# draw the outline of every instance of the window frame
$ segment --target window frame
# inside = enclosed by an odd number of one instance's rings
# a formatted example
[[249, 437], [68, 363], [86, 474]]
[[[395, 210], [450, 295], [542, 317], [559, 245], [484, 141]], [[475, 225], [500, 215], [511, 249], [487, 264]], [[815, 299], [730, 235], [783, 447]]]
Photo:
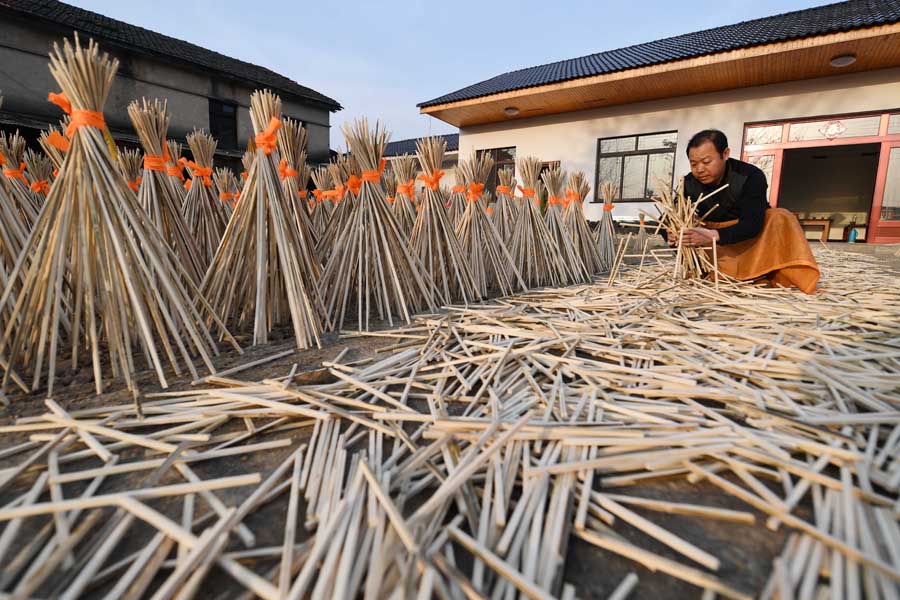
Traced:
[[[651, 162], [650, 155], [672, 154], [672, 162], [673, 168], [672, 177], [674, 182], [674, 167], [678, 144], [677, 140], [678, 130], [662, 130], [650, 132], [621, 135], [598, 138], [595, 165], [594, 193], [592, 203], [603, 203], [599, 190], [601, 183], [599, 179], [600, 163], [601, 158], [621, 158], [619, 169], [619, 183], [618, 196], [622, 194], [624, 183], [625, 157], [632, 156], [646, 156], [647, 158], [644, 168], [643, 180], [645, 193], [647, 192], [649, 172]], [[640, 138], [653, 136], [663, 134], [675, 134], [676, 144], [669, 148], [639, 149]], [[634, 150], [611, 152], [602, 153], [602, 142], [634, 137]], [[636, 203], [652, 201], [652, 197], [632, 198], [624, 198], [618, 197], [616, 203]]]
[[[485, 190], [495, 194], [496, 187], [499, 183], [498, 172], [502, 167], [511, 167], [514, 172], [516, 167], [516, 158], [517, 150], [516, 146], [505, 146], [501, 147], [487, 148], [476, 150], [476, 158], [479, 159], [485, 152], [489, 153], [494, 162], [491, 170], [485, 183]], [[505, 160], [500, 162], [497, 158], [499, 152], [512, 150], [513, 158], [511, 161]]]
[[[216, 139], [218, 146], [225, 150], [238, 150], [239, 124], [238, 114], [240, 106], [234, 102], [217, 98], [208, 98], [209, 128], [210, 135]], [[214, 105], [218, 105], [222, 107], [229, 106], [233, 108], [233, 123], [234, 139], [224, 140], [221, 134], [221, 130], [218, 126], [218, 120], [215, 129], [213, 128]], [[221, 111], [214, 113], [221, 118], [226, 117], [225, 113]]]

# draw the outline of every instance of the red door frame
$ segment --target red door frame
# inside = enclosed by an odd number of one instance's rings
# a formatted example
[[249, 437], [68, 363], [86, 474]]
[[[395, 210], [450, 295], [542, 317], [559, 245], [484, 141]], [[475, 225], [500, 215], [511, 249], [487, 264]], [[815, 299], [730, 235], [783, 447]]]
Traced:
[[[880, 214], [887, 174], [887, 158], [892, 147], [900, 147], [900, 133], [888, 134], [889, 121], [891, 112], [830, 116], [824, 116], [757, 123], [745, 123], [742, 143], [742, 161], [753, 155], [772, 155], [774, 159], [773, 169], [770, 185], [769, 201], [772, 206], [777, 206], [783, 165], [784, 150], [791, 149], [823, 147], [876, 143], [880, 145], [880, 153], [875, 187], [866, 238], [867, 243], [890, 243], [900, 241], [900, 221], [881, 221]], [[841, 118], [854, 118], [880, 115], [878, 135], [803, 141], [788, 141], [790, 126], [795, 124]], [[781, 139], [778, 143], [743, 146], [743, 140], [747, 139], [747, 129], [767, 125], [779, 125], [783, 126]]]

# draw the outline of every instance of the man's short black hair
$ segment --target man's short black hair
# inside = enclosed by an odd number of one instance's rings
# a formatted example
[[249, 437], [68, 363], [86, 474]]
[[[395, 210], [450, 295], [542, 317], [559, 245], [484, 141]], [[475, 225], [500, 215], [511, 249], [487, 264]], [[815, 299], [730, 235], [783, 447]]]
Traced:
[[714, 129], [707, 129], [694, 134], [688, 143], [686, 151], [688, 155], [692, 148], [696, 148], [707, 142], [711, 142], [721, 156], [728, 147], [728, 141], [726, 136], [722, 131]]

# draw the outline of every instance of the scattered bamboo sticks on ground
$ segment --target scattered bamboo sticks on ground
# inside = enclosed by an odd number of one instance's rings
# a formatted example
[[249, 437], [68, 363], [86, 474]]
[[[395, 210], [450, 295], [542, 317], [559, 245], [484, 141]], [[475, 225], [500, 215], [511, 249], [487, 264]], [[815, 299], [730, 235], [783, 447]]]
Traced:
[[[0, 471], [0, 593], [24, 596], [147, 595], [152, 582], [158, 594], [188, 596], [229, 576], [247, 593], [266, 598], [436, 596], [586, 597], [575, 581], [618, 597], [717, 595], [723, 597], [892, 597], [900, 578], [898, 507], [900, 484], [900, 307], [893, 275], [868, 258], [822, 251], [823, 293], [809, 296], [783, 289], [727, 282], [728, 294], [703, 280], [669, 280], [670, 264], [624, 268], [617, 288], [600, 285], [539, 291], [419, 319], [405, 328], [378, 333], [398, 340], [374, 356], [355, 362], [328, 361], [329, 383], [296, 383], [296, 366], [286, 376], [255, 383], [211, 377], [214, 387], [159, 394], [145, 401], [143, 419], [127, 404], [68, 410], [49, 400], [46, 412], [0, 427], [0, 434], [21, 440], [0, 450], [10, 466]], [[747, 558], [746, 532], [753, 528], [788, 529], [787, 543], [773, 563], [771, 580], [736, 575]], [[639, 566], [566, 571], [567, 543], [573, 536]], [[667, 482], [665, 489], [702, 492], [700, 504], [647, 495], [650, 480]], [[229, 465], [225, 477], [201, 479], [202, 464]], [[692, 519], [690, 540], [671, 526]], [[127, 535], [139, 550], [115, 553]], [[727, 552], [712, 538], [731, 538]], [[277, 530], [275, 545], [260, 544]], [[866, 270], [866, 280], [846, 276]], [[264, 507], [265, 518], [250, 519]]]

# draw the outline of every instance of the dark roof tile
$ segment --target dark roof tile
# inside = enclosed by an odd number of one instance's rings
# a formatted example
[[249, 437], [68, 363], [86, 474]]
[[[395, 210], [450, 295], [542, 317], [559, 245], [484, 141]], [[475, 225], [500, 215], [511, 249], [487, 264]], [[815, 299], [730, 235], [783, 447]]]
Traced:
[[241, 80], [279, 92], [289, 94], [323, 105], [331, 111], [340, 110], [342, 106], [333, 99], [266, 68], [229, 57], [193, 44], [54, 0], [0, 0], [0, 10], [17, 14], [28, 19], [37, 19], [85, 34], [101, 42], [105, 41], [144, 53], [188, 62], [201, 68], [215, 71], [229, 78]]
[[677, 36], [655, 41], [505, 73], [419, 104], [418, 107], [427, 107], [564, 81], [750, 47], [795, 39], [893, 23], [900, 21], [900, 0], [852, 0], [844, 2], [806, 9]]
[[[384, 157], [392, 157], [401, 156], [405, 154], [416, 155], [416, 143], [419, 138], [409, 139], [394, 141], [388, 143], [385, 148]], [[449, 134], [441, 135], [447, 143], [447, 152], [454, 152], [458, 151], [459, 145], [459, 133]]]

